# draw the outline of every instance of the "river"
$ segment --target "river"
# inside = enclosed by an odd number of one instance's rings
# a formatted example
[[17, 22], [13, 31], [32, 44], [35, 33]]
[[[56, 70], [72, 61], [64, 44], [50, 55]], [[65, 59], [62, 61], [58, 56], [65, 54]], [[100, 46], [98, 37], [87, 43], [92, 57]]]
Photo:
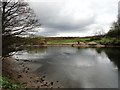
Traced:
[[120, 50], [119, 52], [118, 48], [86, 48], [68, 47], [33, 47], [29, 48], [25, 48], [24, 50], [18, 52], [13, 56], [19, 59], [36, 61], [31, 63], [28, 65], [32, 68], [32, 72], [39, 75], [46, 75], [47, 80], [54, 81], [59, 81], [60, 85], [65, 88], [118, 88], [118, 70], [119, 64], [118, 60], [120, 57]]

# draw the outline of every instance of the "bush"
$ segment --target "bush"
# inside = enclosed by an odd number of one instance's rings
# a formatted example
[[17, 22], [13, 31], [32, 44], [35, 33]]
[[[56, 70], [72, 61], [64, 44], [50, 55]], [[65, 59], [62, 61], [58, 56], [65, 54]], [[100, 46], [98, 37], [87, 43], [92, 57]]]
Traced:
[[102, 38], [99, 42], [100, 44], [107, 45], [120, 45], [120, 40], [116, 38]]

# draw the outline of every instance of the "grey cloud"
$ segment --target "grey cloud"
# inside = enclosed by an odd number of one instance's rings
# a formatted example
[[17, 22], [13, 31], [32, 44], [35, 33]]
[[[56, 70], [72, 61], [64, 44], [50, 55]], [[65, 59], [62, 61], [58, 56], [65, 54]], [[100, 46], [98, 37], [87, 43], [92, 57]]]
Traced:
[[[84, 0], [84, 3], [83, 3], [84, 5], [81, 4], [83, 1], [83, 0], [53, 0], [55, 2], [50, 2], [51, 0], [46, 0], [44, 1], [42, 0], [42, 2], [34, 2], [30, 3], [31, 6], [34, 10], [40, 22], [41, 23], [44, 30], [44, 31], [39, 32], [40, 35], [49, 36], [55, 36], [65, 32], [65, 33], [78, 32], [86, 33], [86, 31], [92, 29], [96, 30], [100, 28], [95, 27], [90, 28], [88, 27], [94, 24], [100, 25], [98, 24], [104, 25], [101, 28], [107, 26], [105, 25], [109, 25], [115, 18], [116, 15], [117, 17], [117, 7], [114, 7], [113, 4], [115, 5], [117, 4], [117, 0], [116, 1], [112, 0], [100, 0], [102, 1], [94, 0]], [[105, 18], [104, 16], [102, 17], [103, 14], [107, 14], [109, 16], [113, 18], [114, 19], [110, 21], [110, 23], [105, 22], [107, 23], [100, 22], [100, 19], [104, 19]], [[81, 2], [79, 6], [79, 4], [76, 2]], [[89, 6], [84, 6], [87, 5]], [[109, 5], [108, 3], [109, 1]]]
[[[49, 21], [49, 18], [47, 21], [43, 21], [43, 26], [49, 28], [54, 28], [62, 30], [70, 30], [82, 28], [90, 25], [94, 23], [95, 21], [95, 17], [91, 17], [89, 20], [83, 21], [78, 21], [77, 23], [72, 21], [73, 20], [68, 19], [70, 20], [66, 19], [61, 20], [63, 21], [59, 20], [55, 21], [57, 19], [53, 19], [52, 21]], [[58, 17], [61, 19], [63, 18]], [[51, 16], [51, 18], [52, 18], [52, 17]]]
[[60, 30], [57, 30], [53, 28], [44, 28], [44, 31], [38, 32], [37, 31], [36, 35], [47, 36], [55, 36], [59, 34], [60, 32]]

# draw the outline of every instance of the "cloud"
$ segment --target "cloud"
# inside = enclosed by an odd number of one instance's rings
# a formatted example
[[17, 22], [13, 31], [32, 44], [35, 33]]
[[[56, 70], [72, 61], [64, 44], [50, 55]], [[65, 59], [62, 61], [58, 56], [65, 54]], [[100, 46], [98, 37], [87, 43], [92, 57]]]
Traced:
[[30, 2], [30, 5], [34, 10], [41, 24], [42, 24], [41, 31], [39, 31], [40, 36], [41, 35], [48, 36], [77, 36], [75, 35], [81, 36], [92, 35], [93, 33], [94, 32], [101, 29], [102, 30], [104, 29], [105, 32], [107, 32], [112, 22], [116, 20], [117, 14], [117, 6], [118, 0], [81, 0], [39, 0], [39, 2]]

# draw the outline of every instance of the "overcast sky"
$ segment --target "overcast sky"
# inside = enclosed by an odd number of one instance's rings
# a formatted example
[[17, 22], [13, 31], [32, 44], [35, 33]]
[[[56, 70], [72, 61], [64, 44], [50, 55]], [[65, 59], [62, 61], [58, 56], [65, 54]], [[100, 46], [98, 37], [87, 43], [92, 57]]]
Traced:
[[120, 0], [31, 0], [30, 5], [34, 10], [36, 14], [39, 21], [42, 25], [40, 29], [36, 34], [44, 36], [88, 36], [93, 35], [98, 32], [100, 31], [104, 32], [108, 32], [109, 29], [112, 23], [117, 20], [118, 8], [118, 1]]

